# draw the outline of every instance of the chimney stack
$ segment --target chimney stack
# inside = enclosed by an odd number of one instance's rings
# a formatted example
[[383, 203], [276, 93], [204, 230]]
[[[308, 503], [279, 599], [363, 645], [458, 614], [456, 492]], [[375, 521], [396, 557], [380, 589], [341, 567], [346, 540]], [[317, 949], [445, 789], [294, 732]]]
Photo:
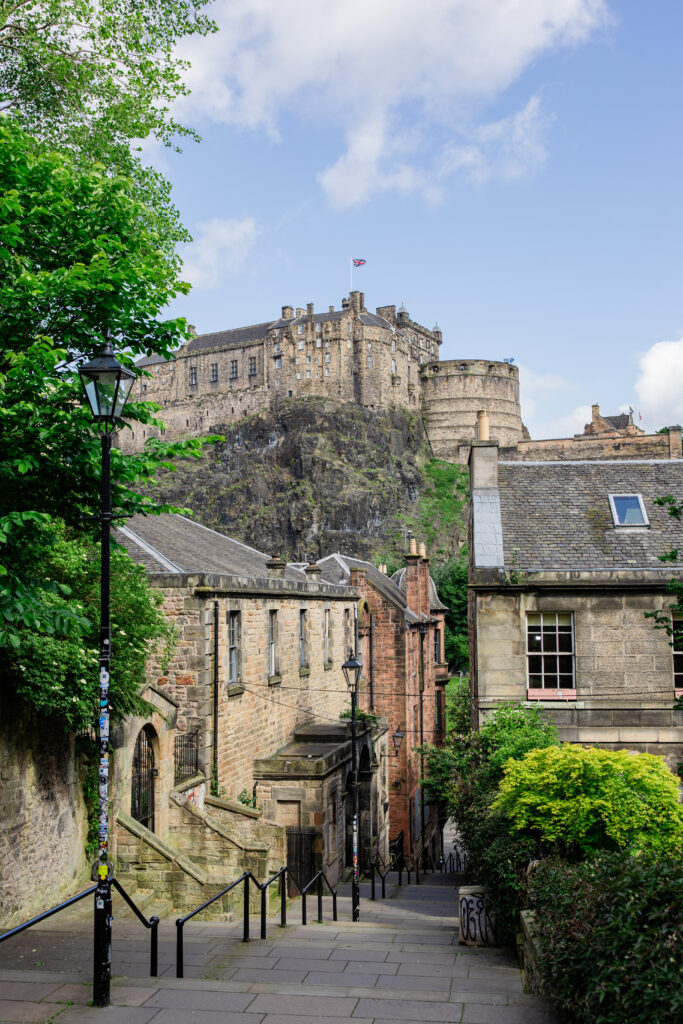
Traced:
[[282, 306], [282, 319], [292, 319], [294, 315], [293, 307], [286, 305]]
[[272, 579], [284, 579], [286, 564], [284, 560], [278, 554], [266, 562], [266, 566], [268, 570], [268, 577]]
[[316, 563], [311, 563], [304, 569], [308, 581], [314, 583], [319, 583], [321, 580], [321, 567]]

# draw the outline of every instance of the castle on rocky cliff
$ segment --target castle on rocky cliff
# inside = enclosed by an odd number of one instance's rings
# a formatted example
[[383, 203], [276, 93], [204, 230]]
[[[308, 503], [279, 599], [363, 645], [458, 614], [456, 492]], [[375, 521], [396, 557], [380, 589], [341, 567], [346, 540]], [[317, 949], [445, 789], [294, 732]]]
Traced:
[[[161, 404], [166, 439], [209, 433], [215, 425], [241, 419], [285, 398], [322, 397], [383, 411], [398, 407], [421, 414], [435, 455], [448, 460], [466, 461], [469, 444], [476, 436], [477, 413], [484, 408], [488, 414], [491, 434], [503, 445], [515, 445], [525, 435], [520, 413], [518, 368], [510, 363], [479, 359], [439, 360], [442, 333], [437, 324], [431, 330], [412, 320], [405, 306], [384, 306], [368, 312], [362, 292], [352, 291], [339, 308], [316, 313], [311, 302], [305, 309], [283, 306], [279, 317], [264, 323], [192, 337], [170, 362], [154, 356], [141, 359], [137, 365], [149, 372], [134, 385], [137, 397]], [[121, 436], [122, 446], [139, 448], [154, 431], [138, 425]]]
[[[324, 398], [380, 411], [401, 409], [420, 414], [435, 457], [466, 464], [472, 440], [479, 438], [479, 423], [486, 423], [487, 436], [499, 442], [501, 458], [506, 461], [550, 461], [580, 459], [681, 458], [681, 427], [670, 427], [667, 434], [647, 435], [633, 423], [632, 413], [604, 418], [594, 404], [591, 424], [574, 437], [532, 441], [521, 419], [518, 369], [512, 362], [470, 358], [440, 360], [442, 333], [437, 323], [431, 330], [412, 320], [405, 306], [383, 306], [369, 313], [362, 291], [352, 291], [339, 308], [316, 313], [311, 302], [305, 309], [283, 306], [279, 317], [262, 323], [192, 337], [169, 362], [156, 355], [139, 360], [138, 366], [147, 372], [134, 384], [136, 397], [160, 404], [166, 439], [207, 435], [221, 425], [237, 421], [287, 399]], [[123, 449], [140, 449], [149, 437], [160, 435], [159, 429], [139, 424], [119, 436]]]

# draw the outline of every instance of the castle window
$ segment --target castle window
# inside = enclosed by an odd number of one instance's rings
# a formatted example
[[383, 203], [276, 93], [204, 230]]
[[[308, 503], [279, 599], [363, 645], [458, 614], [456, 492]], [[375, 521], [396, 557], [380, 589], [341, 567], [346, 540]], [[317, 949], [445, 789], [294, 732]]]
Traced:
[[192, 365], [189, 369], [189, 386], [197, 386], [197, 367]]
[[392, 354], [396, 352], [396, 343], [395, 339], [392, 339], [391, 344], [391, 350]]
[[302, 375], [301, 371], [298, 371], [296, 374], [296, 378], [297, 380], [301, 380], [302, 379]]
[[320, 334], [322, 331], [322, 325], [319, 323], [317, 323], [316, 326], [316, 333]]
[[371, 351], [372, 349], [372, 342], [368, 340], [367, 345], [368, 351]]
[[306, 363], [311, 363], [312, 359], [311, 355], [307, 355], [306, 358]]
[[645, 526], [649, 525], [642, 498], [640, 494], [618, 494], [614, 495], [610, 494], [609, 499], [614, 525], [618, 527], [629, 526]]
[[306, 378], [309, 379], [311, 378], [311, 370], [306, 370]]
[[278, 356], [275, 360], [275, 365], [276, 369], [280, 369], [282, 365], [282, 360], [281, 356]]
[[252, 377], [256, 375], [257, 371], [257, 360], [255, 356], [249, 356], [248, 370], [249, 376]]
[[325, 367], [325, 376], [329, 376], [330, 374], [330, 369], [329, 367]]
[[316, 340], [316, 347], [319, 348], [320, 348], [322, 343], [322, 340], [319, 336]]
[[331, 354], [330, 352], [326, 352], [325, 355], [325, 362], [328, 363], [331, 361]]
[[233, 380], [238, 377], [238, 359], [234, 359], [230, 361], [230, 379]]
[[465, 371], [466, 369], [466, 364], [462, 363], [464, 364], [460, 364], [460, 369], [461, 371]]
[[218, 381], [218, 363], [212, 363], [210, 367], [210, 380], [213, 384]]
[[298, 349], [301, 350], [304, 348], [304, 343], [305, 345], [304, 339], [300, 339], [298, 343]]
[[351, 338], [347, 339], [347, 348], [350, 349], [351, 349], [352, 345]]
[[328, 348], [330, 347], [330, 342], [329, 340], [325, 340], [325, 347]]
[[394, 360], [393, 359], [391, 365], [392, 369], [391, 370], [392, 374], [396, 374], [397, 372], [397, 368], [396, 361]]
[[298, 325], [297, 330], [299, 335], [302, 335], [304, 332], [304, 326], [302, 325]]
[[367, 367], [368, 369], [373, 368], [374, 363], [373, 362], [373, 358], [370, 354], [367, 358]]
[[277, 341], [274, 344], [274, 351], [277, 355], [280, 351], [280, 343], [281, 342]]
[[147, 382], [142, 380], [141, 385], [141, 390], [144, 394], [147, 390]]

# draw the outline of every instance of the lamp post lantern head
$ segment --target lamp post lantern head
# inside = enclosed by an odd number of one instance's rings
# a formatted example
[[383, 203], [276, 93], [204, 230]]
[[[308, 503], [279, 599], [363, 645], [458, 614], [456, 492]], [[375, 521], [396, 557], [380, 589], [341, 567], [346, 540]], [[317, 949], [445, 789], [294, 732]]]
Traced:
[[112, 431], [117, 421], [121, 416], [136, 376], [134, 371], [120, 364], [115, 357], [111, 345], [109, 330], [106, 331], [104, 348], [96, 357], [79, 367], [79, 374], [94, 420]]
[[353, 690], [357, 690], [360, 677], [362, 670], [362, 665], [354, 653], [350, 650], [348, 660], [342, 666], [342, 668], [346, 681], [348, 687]]
[[397, 757], [403, 741], [404, 734], [399, 725], [396, 731], [392, 735], [392, 739], [395, 751]]

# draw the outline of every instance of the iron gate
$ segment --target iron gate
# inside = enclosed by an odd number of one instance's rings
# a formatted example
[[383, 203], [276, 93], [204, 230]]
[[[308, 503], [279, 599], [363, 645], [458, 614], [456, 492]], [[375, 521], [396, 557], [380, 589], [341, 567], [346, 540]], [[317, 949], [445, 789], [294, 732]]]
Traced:
[[148, 727], [144, 727], [139, 733], [136, 743], [132, 766], [131, 805], [131, 816], [151, 831], [154, 832], [154, 780], [157, 774], [154, 763], [154, 754], [151, 736]]
[[[316, 829], [311, 827], [286, 826], [287, 840], [287, 866], [300, 889], [312, 879], [316, 872], [315, 844], [316, 836]], [[289, 878], [288, 883], [288, 894], [290, 898], [299, 894]]]

